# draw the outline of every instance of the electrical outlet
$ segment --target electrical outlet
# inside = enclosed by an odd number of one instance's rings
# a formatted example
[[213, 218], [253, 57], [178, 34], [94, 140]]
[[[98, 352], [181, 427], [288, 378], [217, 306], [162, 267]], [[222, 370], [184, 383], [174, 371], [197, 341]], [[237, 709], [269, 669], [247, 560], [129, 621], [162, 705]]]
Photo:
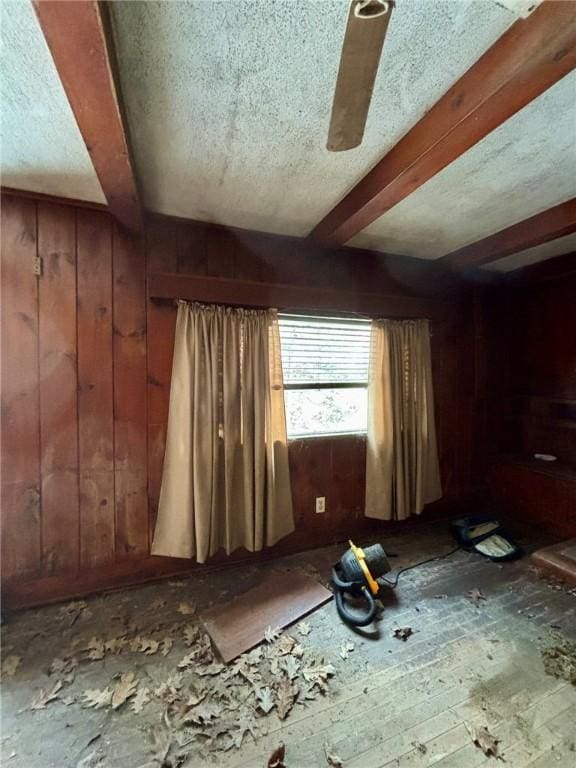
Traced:
[[40, 257], [34, 257], [33, 262], [33, 274], [37, 276], [41, 276], [42, 274], [42, 258]]
[[325, 497], [316, 497], [316, 514], [320, 514], [325, 512]]

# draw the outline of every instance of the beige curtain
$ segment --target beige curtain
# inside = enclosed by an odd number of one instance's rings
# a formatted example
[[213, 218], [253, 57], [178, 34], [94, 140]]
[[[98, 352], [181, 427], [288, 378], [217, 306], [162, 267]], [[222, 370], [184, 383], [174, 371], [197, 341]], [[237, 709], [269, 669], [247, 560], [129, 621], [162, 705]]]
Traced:
[[228, 554], [240, 547], [255, 551], [270, 546], [294, 530], [288, 459], [283, 385], [278, 324], [276, 310], [252, 311], [179, 302], [176, 327], [167, 438], [157, 522], [151, 554], [185, 558], [194, 557], [201, 563], [223, 547]]
[[369, 373], [366, 486], [366, 516], [386, 520], [400, 520], [421, 512], [424, 505], [442, 496], [437, 450], [430, 348], [429, 324], [427, 320], [394, 321], [378, 320], [372, 324], [370, 369]]

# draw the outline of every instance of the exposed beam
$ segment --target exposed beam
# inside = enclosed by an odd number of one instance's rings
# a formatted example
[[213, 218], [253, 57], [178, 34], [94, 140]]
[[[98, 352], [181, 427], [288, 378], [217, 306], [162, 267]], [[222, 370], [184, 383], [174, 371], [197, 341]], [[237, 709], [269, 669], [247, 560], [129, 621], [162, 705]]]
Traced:
[[314, 229], [311, 235], [317, 242], [332, 246], [343, 244], [430, 179], [576, 67], [576, 16], [573, 2], [543, 0], [542, 4], [527, 18], [516, 21], [505, 33], [446, 93], [432, 108]]
[[35, 10], [44, 35], [111, 212], [121, 224], [134, 231], [141, 229], [142, 218], [133, 166], [130, 156], [128, 139], [123, 119], [118, 90], [114, 80], [115, 64], [106, 6], [93, 0], [77, 0], [73, 2], [62, 2], [51, 0], [34, 0]]
[[466, 246], [443, 257], [436, 262], [440, 265], [461, 269], [480, 266], [576, 232], [576, 197], [493, 234], [481, 240]]
[[576, 252], [571, 252], [536, 263], [505, 274], [508, 284], [516, 288], [523, 288], [548, 282], [553, 280], [566, 279], [576, 274]]

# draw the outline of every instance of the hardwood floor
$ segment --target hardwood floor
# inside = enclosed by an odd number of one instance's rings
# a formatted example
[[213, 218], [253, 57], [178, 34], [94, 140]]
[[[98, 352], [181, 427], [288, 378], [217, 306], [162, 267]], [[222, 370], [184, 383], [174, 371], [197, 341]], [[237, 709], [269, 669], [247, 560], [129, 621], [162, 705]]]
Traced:
[[[563, 639], [576, 640], [576, 588], [545, 580], [530, 566], [528, 558], [500, 566], [463, 551], [403, 574], [397, 589], [385, 594], [383, 614], [374, 632], [355, 632], [340, 622], [331, 603], [307, 617], [311, 632], [303, 637], [295, 627], [285, 630], [301, 643], [303, 658], [321, 659], [335, 668], [325, 696], [316, 693], [304, 701], [304, 661], [294, 679], [301, 696], [283, 721], [274, 708], [267, 716], [257, 709], [253, 693], [259, 683], [240, 681], [238, 691], [247, 693], [241, 704], [230, 705], [221, 722], [237, 726], [249, 713], [256, 738], [247, 733], [240, 748], [221, 749], [227, 735], [218, 735], [218, 716], [205, 729], [192, 725], [190, 745], [171, 750], [163, 764], [162, 721], [168, 707], [173, 728], [176, 703], [168, 705], [157, 694], [159, 685], [175, 673], [191, 647], [186, 644], [184, 630], [198, 623], [198, 616], [187, 613], [192, 604], [201, 613], [205, 607], [249, 588], [268, 571], [301, 568], [325, 581], [343, 546], [326, 548], [268, 563], [98, 596], [79, 606], [52, 606], [15, 614], [3, 628], [3, 662], [9, 666], [3, 681], [2, 757], [11, 768], [128, 768], [217, 765], [226, 768], [263, 768], [280, 741], [286, 745], [285, 768], [325, 768], [328, 752], [339, 756], [345, 768], [424, 768], [473, 768], [497, 763], [472, 742], [471, 730], [484, 727], [499, 741], [498, 747], [509, 768], [572, 767], [576, 764], [576, 686], [546, 674], [540, 650]], [[383, 541], [395, 568], [450, 551], [454, 544], [443, 530], [425, 528]], [[151, 698], [139, 714], [132, 710], [133, 697], [116, 710], [84, 708], [84, 692], [116, 687], [120, 674], [132, 672]], [[47, 692], [56, 681], [64, 682], [55, 699], [36, 711], [29, 708], [41, 688]], [[227, 671], [201, 677], [210, 702]], [[61, 671], [48, 674], [54, 659], [77, 659], [78, 664], [68, 676]], [[173, 641], [149, 653], [138, 650], [141, 639], [167, 638]], [[392, 636], [394, 627], [410, 626], [414, 633], [405, 642]], [[185, 684], [198, 671], [191, 666], [181, 671]], [[8, 658], [23, 657], [12, 677]], [[340, 651], [346, 641], [355, 646], [345, 659]], [[470, 600], [469, 590], [480, 590], [485, 599]], [[124, 637], [122, 648], [113, 652], [115, 637]], [[234, 682], [229, 678], [222, 683], [220, 693]], [[93, 660], [83, 648], [93, 645]], [[100, 657], [98, 640], [106, 644]], [[181, 732], [169, 735], [182, 742]], [[156, 744], [148, 739], [153, 727]]]

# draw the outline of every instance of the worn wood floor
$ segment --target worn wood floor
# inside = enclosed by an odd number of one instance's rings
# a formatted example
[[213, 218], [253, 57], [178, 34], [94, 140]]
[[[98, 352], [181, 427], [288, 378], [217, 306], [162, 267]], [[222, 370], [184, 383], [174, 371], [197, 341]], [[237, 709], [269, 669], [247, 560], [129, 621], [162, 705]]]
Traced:
[[[564, 638], [576, 640], [576, 590], [542, 578], [524, 560], [499, 566], [464, 551], [402, 575], [398, 589], [387, 594], [383, 615], [374, 632], [356, 633], [339, 622], [331, 603], [307, 617], [311, 632], [303, 637], [296, 629], [285, 630], [302, 644], [305, 656], [334, 665], [327, 692], [297, 702], [283, 721], [274, 708], [267, 716], [257, 709], [250, 684], [240, 706], [238, 694], [228, 704], [226, 728], [251, 713], [255, 738], [247, 731], [239, 748], [218, 749], [218, 741], [192, 736], [194, 749], [167, 750], [164, 715], [170, 698], [154, 695], [190, 650], [185, 633], [199, 623], [199, 616], [187, 613], [191, 606], [201, 609], [253, 586], [267, 570], [302, 568], [324, 580], [343, 547], [333, 547], [265, 564], [157, 584], [88, 599], [85, 604], [53, 606], [12, 615], [3, 629], [2, 764], [10, 768], [149, 768], [182, 764], [190, 767], [265, 768], [269, 756], [282, 740], [286, 746], [285, 768], [322, 768], [330, 765], [326, 753], [338, 756], [345, 768], [416, 768], [433, 765], [442, 768], [469, 768], [497, 763], [471, 742], [470, 729], [485, 726], [499, 742], [499, 749], [509, 768], [576, 765], [576, 687], [545, 672], [540, 651]], [[446, 532], [426, 528], [382, 542], [398, 567], [449, 551], [454, 545]], [[142, 689], [146, 684], [150, 699], [138, 714], [133, 709], [134, 696], [118, 707], [85, 708], [85, 691], [113, 689], [122, 674], [132, 673]], [[393, 628], [410, 626], [414, 634], [405, 641], [393, 637]], [[486, 598], [475, 604], [466, 593], [479, 589]], [[339, 652], [346, 641], [355, 645], [345, 660]], [[294, 681], [303, 699], [304, 683], [301, 670]], [[226, 676], [220, 673], [220, 697], [225, 701]], [[205, 676], [208, 688], [216, 685], [219, 675]], [[183, 669], [184, 688], [192, 669]], [[52, 702], [39, 692], [55, 693]], [[170, 706], [176, 707], [181, 689]]]

